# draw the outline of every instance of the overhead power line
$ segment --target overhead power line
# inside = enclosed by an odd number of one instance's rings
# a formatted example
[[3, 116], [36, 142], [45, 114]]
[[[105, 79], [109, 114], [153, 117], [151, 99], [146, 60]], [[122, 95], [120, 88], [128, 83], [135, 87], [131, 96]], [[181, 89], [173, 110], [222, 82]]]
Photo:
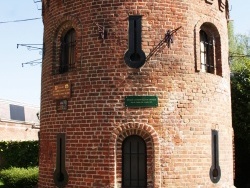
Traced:
[[237, 58], [238, 57], [242, 57], [242, 58], [246, 57], [250, 57], [250, 55], [246, 54], [239, 53], [229, 52], [229, 57], [233, 58], [236, 57]]
[[0, 22], [0, 24], [12, 23], [19, 22], [23, 22], [30, 21], [37, 20], [41, 19], [41, 17], [39, 18], [32, 18], [20, 20], [16, 20], [8, 21]]

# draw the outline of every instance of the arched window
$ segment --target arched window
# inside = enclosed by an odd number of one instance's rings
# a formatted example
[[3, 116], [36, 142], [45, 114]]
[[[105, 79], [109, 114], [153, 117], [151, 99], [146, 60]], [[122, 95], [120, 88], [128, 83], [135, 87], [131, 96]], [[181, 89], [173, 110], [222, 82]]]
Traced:
[[205, 31], [201, 30], [200, 31], [200, 47], [201, 65], [201, 71], [204, 72], [213, 73], [214, 71], [214, 65], [213, 58], [214, 60], [213, 47], [213, 39], [209, 37]]
[[60, 60], [59, 73], [63, 73], [67, 72], [74, 66], [75, 62], [75, 50], [76, 46], [75, 31], [74, 29], [70, 29], [64, 36], [61, 41], [61, 49]]
[[221, 55], [222, 57], [221, 50], [221, 41], [219, 33], [215, 25], [211, 23], [207, 22], [202, 24], [199, 31], [199, 35], [200, 49], [198, 50], [200, 54], [196, 54], [200, 56], [200, 60], [197, 64], [197, 70], [200, 71], [218, 75], [222, 77], [222, 62]]
[[147, 186], [147, 170], [146, 166], [147, 162], [147, 157], [146, 144], [144, 140], [139, 136], [135, 135], [131, 135], [126, 138], [123, 142], [122, 147], [122, 188], [146, 188]]

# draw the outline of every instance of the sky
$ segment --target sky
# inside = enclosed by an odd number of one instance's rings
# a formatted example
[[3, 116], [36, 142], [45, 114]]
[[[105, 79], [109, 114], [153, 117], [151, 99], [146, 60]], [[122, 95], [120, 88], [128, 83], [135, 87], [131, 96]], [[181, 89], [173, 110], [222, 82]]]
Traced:
[[233, 20], [234, 22], [234, 30], [235, 34], [245, 34], [249, 35], [250, 33], [250, 21], [249, 23], [250, 0], [229, 0], [230, 20]]
[[[41, 3], [33, 3], [39, 0], [0, 0], [0, 75], [0, 99], [15, 101], [32, 105], [40, 106], [41, 78], [41, 64], [35, 65], [24, 64], [42, 58], [41, 50], [31, 50], [23, 46], [17, 48], [17, 44], [43, 44], [43, 28], [42, 19], [40, 19], [22, 22], [16, 22], [2, 23], [4, 22], [37, 18], [41, 18]], [[249, 16], [248, 16], [250, 8], [250, 0], [230, 0], [230, 19], [234, 21], [234, 28], [235, 34], [250, 34], [250, 21], [248, 21]]]
[[42, 19], [34, 20], [33, 21], [19, 22], [1, 23], [3, 22], [36, 18], [41, 18], [41, 10], [37, 10], [41, 8], [41, 3], [36, 3], [32, 0], [0, 0], [0, 99], [16, 101], [37, 106], [41, 105], [40, 104], [41, 69], [41, 64], [34, 66], [24, 64], [23, 68], [21, 64], [42, 58], [41, 50], [31, 50], [25, 47], [19, 46], [17, 49], [17, 44], [42, 44], [43, 40], [43, 28]]

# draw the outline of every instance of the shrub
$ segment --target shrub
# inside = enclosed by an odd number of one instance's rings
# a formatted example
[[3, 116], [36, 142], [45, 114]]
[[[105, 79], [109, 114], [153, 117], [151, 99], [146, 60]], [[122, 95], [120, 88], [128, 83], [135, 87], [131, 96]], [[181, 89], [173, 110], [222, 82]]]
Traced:
[[31, 188], [35, 186], [37, 184], [38, 180], [38, 167], [20, 168], [15, 167], [11, 167], [11, 168], [0, 171], [0, 178], [4, 183], [5, 186], [9, 188]]
[[14, 141], [1, 141], [0, 144], [0, 168], [8, 168], [13, 166], [18, 167], [25, 167], [23, 168], [38, 166], [38, 152], [39, 148], [38, 141], [24, 141], [20, 142]]

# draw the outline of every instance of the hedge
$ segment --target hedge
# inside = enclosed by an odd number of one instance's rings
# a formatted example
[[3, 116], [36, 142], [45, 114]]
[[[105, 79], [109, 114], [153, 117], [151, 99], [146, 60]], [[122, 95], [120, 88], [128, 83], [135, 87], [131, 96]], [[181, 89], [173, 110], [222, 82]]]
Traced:
[[18, 167], [25, 167], [23, 168], [39, 166], [38, 165], [38, 154], [39, 148], [38, 141], [24, 141], [20, 142], [16, 141], [3, 141], [1, 142], [0, 143], [0, 168]]
[[0, 171], [0, 177], [3, 182], [4, 182], [4, 186], [10, 188], [33, 188], [36, 184], [37, 186], [38, 178], [38, 167], [30, 167], [26, 169], [27, 168], [21, 168], [11, 167], [11, 168]]

